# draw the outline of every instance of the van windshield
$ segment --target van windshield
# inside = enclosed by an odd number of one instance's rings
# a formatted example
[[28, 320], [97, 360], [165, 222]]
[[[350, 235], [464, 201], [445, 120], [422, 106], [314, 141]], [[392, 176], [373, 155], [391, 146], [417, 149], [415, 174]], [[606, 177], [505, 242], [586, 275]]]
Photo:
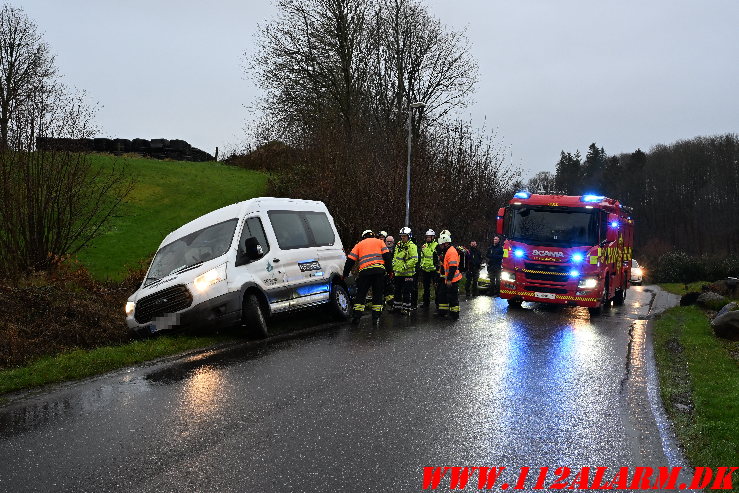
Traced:
[[232, 219], [221, 223], [207, 227], [178, 239], [160, 248], [153, 260], [148, 275], [143, 285], [146, 286], [169, 275], [187, 270], [226, 253], [231, 244], [238, 220]]

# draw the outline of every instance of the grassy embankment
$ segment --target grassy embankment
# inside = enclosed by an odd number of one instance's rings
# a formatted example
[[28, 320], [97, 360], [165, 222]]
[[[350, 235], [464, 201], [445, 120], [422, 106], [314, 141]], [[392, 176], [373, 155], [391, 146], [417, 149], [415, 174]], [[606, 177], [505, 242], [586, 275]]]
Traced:
[[135, 188], [125, 204], [119, 209], [108, 230], [77, 256], [95, 277], [120, 280], [125, 273], [126, 266], [134, 266], [154, 253], [166, 234], [189, 221], [211, 211], [236, 202], [263, 195], [266, 189], [267, 175], [257, 172], [210, 162], [198, 163], [121, 158], [102, 155], [95, 155], [94, 162], [96, 166], [122, 165], [136, 180]]
[[[232, 203], [263, 195], [266, 189], [267, 178], [265, 174], [213, 163], [198, 163], [163, 161], [137, 158], [117, 158], [97, 154], [94, 158], [94, 166], [123, 165], [136, 182], [134, 190], [112, 219], [109, 229], [78, 255], [79, 260], [96, 278], [119, 281], [125, 276], [127, 267], [133, 267], [153, 254], [166, 234], [185, 223], [203, 214]], [[164, 356], [229, 340], [234, 334], [202, 337], [188, 335], [164, 336], [149, 341], [133, 341], [125, 344], [85, 350], [79, 349], [38, 359], [25, 366], [0, 370], [0, 393], [23, 389], [61, 381], [78, 379]], [[121, 303], [121, 324], [123, 324], [123, 299]]]
[[[655, 323], [655, 349], [662, 399], [690, 465], [715, 467], [726, 466], [737, 466], [739, 457], [739, 343], [718, 338], [714, 335], [706, 312], [697, 306], [674, 307], [660, 316]], [[683, 284], [661, 286], [677, 294], [684, 294], [686, 290]], [[686, 291], [700, 290], [701, 283], [693, 283]], [[739, 478], [734, 477], [734, 491], [739, 493]]]

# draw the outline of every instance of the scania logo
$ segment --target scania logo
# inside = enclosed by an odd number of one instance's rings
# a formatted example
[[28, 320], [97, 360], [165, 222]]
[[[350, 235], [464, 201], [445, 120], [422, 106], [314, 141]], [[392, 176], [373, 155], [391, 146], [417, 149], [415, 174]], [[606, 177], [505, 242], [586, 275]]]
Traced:
[[535, 256], [557, 257], [564, 257], [564, 253], [562, 252], [551, 251], [541, 250], [533, 250], [532, 253]]

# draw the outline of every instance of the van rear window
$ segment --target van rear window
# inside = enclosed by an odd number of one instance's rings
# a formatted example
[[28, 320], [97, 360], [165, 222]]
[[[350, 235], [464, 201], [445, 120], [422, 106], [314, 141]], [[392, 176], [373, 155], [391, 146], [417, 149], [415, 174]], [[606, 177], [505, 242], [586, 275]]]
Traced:
[[312, 233], [317, 246], [332, 246], [335, 241], [335, 237], [333, 229], [325, 213], [321, 212], [305, 212], [305, 218]]

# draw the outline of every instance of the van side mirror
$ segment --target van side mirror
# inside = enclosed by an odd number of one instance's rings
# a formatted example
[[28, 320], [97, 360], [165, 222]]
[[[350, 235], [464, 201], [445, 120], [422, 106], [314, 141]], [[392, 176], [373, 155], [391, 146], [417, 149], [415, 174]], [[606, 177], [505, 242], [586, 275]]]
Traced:
[[261, 246], [255, 237], [249, 237], [244, 241], [244, 246], [239, 248], [236, 259], [235, 266], [240, 266], [259, 259], [263, 256], [263, 251]]

